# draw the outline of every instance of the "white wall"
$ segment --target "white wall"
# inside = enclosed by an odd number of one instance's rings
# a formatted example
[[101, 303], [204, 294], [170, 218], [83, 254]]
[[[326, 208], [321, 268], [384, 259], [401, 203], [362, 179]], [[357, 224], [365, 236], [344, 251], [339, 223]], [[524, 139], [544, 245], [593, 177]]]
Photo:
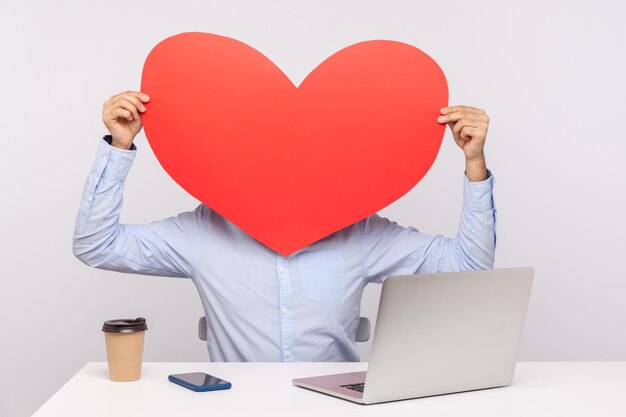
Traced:
[[[206, 361], [206, 348], [196, 337], [196, 320], [203, 313], [193, 285], [187, 280], [131, 276], [89, 269], [72, 256], [71, 237], [82, 188], [101, 136], [106, 132], [100, 118], [101, 105], [112, 93], [138, 88], [143, 61], [154, 44], [172, 34], [192, 30], [218, 33], [245, 41], [273, 59], [297, 84], [323, 59], [344, 46], [366, 39], [384, 38], [413, 43], [435, 58], [447, 74], [452, 102], [486, 108], [492, 119], [487, 146], [488, 162], [497, 180], [498, 236], [497, 267], [533, 265], [537, 272], [521, 354], [521, 360], [626, 360], [626, 281], [624, 277], [625, 196], [624, 155], [626, 31], [622, 21], [626, 11], [623, 2], [543, 1], [512, 2], [451, 0], [446, 2], [390, 1], [212, 1], [34, 1], [0, 0], [0, 179], [1, 183], [0, 368], [0, 416], [29, 416], [87, 361], [105, 361], [101, 322], [107, 318], [145, 316], [150, 324], [144, 358], [148, 361]], [[461, 200], [462, 156], [448, 134], [437, 161], [421, 184], [382, 214], [430, 233], [455, 234]], [[162, 171], [142, 134], [137, 140], [140, 151], [127, 183], [123, 222], [147, 222], [195, 207], [196, 203]], [[364, 314], [376, 314], [376, 289], [366, 291]]]

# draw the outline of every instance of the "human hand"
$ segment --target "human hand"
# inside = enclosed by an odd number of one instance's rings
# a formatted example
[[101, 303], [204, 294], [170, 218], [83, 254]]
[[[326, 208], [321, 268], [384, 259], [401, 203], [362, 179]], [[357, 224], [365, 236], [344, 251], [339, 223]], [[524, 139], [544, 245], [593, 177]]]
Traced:
[[141, 130], [142, 126], [141, 114], [146, 110], [144, 103], [149, 102], [149, 97], [144, 93], [133, 91], [127, 91], [122, 93], [112, 96], [104, 103], [102, 113], [102, 118], [105, 125], [109, 131], [112, 137], [112, 146], [129, 150], [135, 137]]
[[437, 119], [439, 123], [447, 123], [451, 130], [456, 143], [464, 152], [466, 159], [473, 160], [480, 158], [484, 158], [484, 148], [489, 122], [489, 118], [484, 110], [466, 106], [450, 106], [441, 109], [441, 115]]
[[488, 178], [484, 154], [484, 148], [489, 122], [489, 118], [484, 110], [466, 106], [450, 106], [440, 109], [442, 115], [436, 120], [440, 123], [447, 123], [451, 130], [456, 144], [463, 150], [466, 160], [466, 175], [470, 181], [482, 181]]

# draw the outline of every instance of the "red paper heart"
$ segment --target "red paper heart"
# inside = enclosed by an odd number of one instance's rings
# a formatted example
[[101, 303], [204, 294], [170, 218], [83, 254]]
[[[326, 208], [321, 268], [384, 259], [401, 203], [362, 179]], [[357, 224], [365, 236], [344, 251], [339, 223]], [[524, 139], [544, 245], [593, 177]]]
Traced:
[[339, 51], [315, 68], [297, 88], [272, 61], [253, 48], [234, 39], [207, 33], [183, 33], [164, 40], [151, 51], [144, 65], [141, 90], [152, 97], [142, 118], [146, 135], [159, 161], [172, 178], [192, 195], [267, 246], [281, 254], [287, 255], [376, 212], [401, 197], [420, 181], [432, 165], [440, 147], [445, 127], [436, 121], [440, 108], [447, 104], [447, 84], [443, 72], [430, 57], [415, 47], [400, 42], [381, 40], [361, 42]]

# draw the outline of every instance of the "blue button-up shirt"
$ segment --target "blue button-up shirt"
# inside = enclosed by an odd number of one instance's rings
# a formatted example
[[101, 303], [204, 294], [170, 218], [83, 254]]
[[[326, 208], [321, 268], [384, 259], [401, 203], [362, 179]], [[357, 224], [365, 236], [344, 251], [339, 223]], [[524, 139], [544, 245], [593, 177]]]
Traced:
[[456, 237], [431, 236], [374, 215], [336, 232], [288, 256], [283, 256], [263, 245], [202, 203], [195, 210], [148, 224], [119, 224], [124, 182], [137, 150], [121, 150], [102, 140], [85, 186], [74, 232], [74, 253], [81, 261], [93, 267], [116, 271], [152, 275], [190, 278], [197, 288], [206, 314], [208, 326], [207, 348], [213, 361], [359, 361], [355, 338], [363, 289], [369, 283], [379, 283], [388, 275], [492, 268], [495, 248], [495, 213], [492, 196], [493, 177], [481, 182], [470, 182], [464, 176], [464, 196], [459, 230]]

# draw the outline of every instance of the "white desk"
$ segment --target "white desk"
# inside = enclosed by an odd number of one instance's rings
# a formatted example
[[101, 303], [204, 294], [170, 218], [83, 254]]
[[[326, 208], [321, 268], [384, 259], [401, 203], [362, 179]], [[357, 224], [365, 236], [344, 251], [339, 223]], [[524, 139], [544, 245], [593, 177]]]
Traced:
[[[549, 416], [626, 417], [626, 362], [523, 362], [518, 364], [513, 385], [509, 387], [364, 406], [292, 386], [291, 380], [296, 377], [367, 369], [364, 363], [143, 363], [142, 380], [128, 383], [115, 383], [108, 380], [106, 363], [88, 363], [35, 413], [36, 417], [75, 417], [175, 416], [179, 417], [284, 416], [346, 417], [351, 416], [479, 416], [516, 417]], [[203, 371], [231, 381], [233, 386], [230, 390], [201, 393], [194, 392], [167, 381], [168, 374]]]

